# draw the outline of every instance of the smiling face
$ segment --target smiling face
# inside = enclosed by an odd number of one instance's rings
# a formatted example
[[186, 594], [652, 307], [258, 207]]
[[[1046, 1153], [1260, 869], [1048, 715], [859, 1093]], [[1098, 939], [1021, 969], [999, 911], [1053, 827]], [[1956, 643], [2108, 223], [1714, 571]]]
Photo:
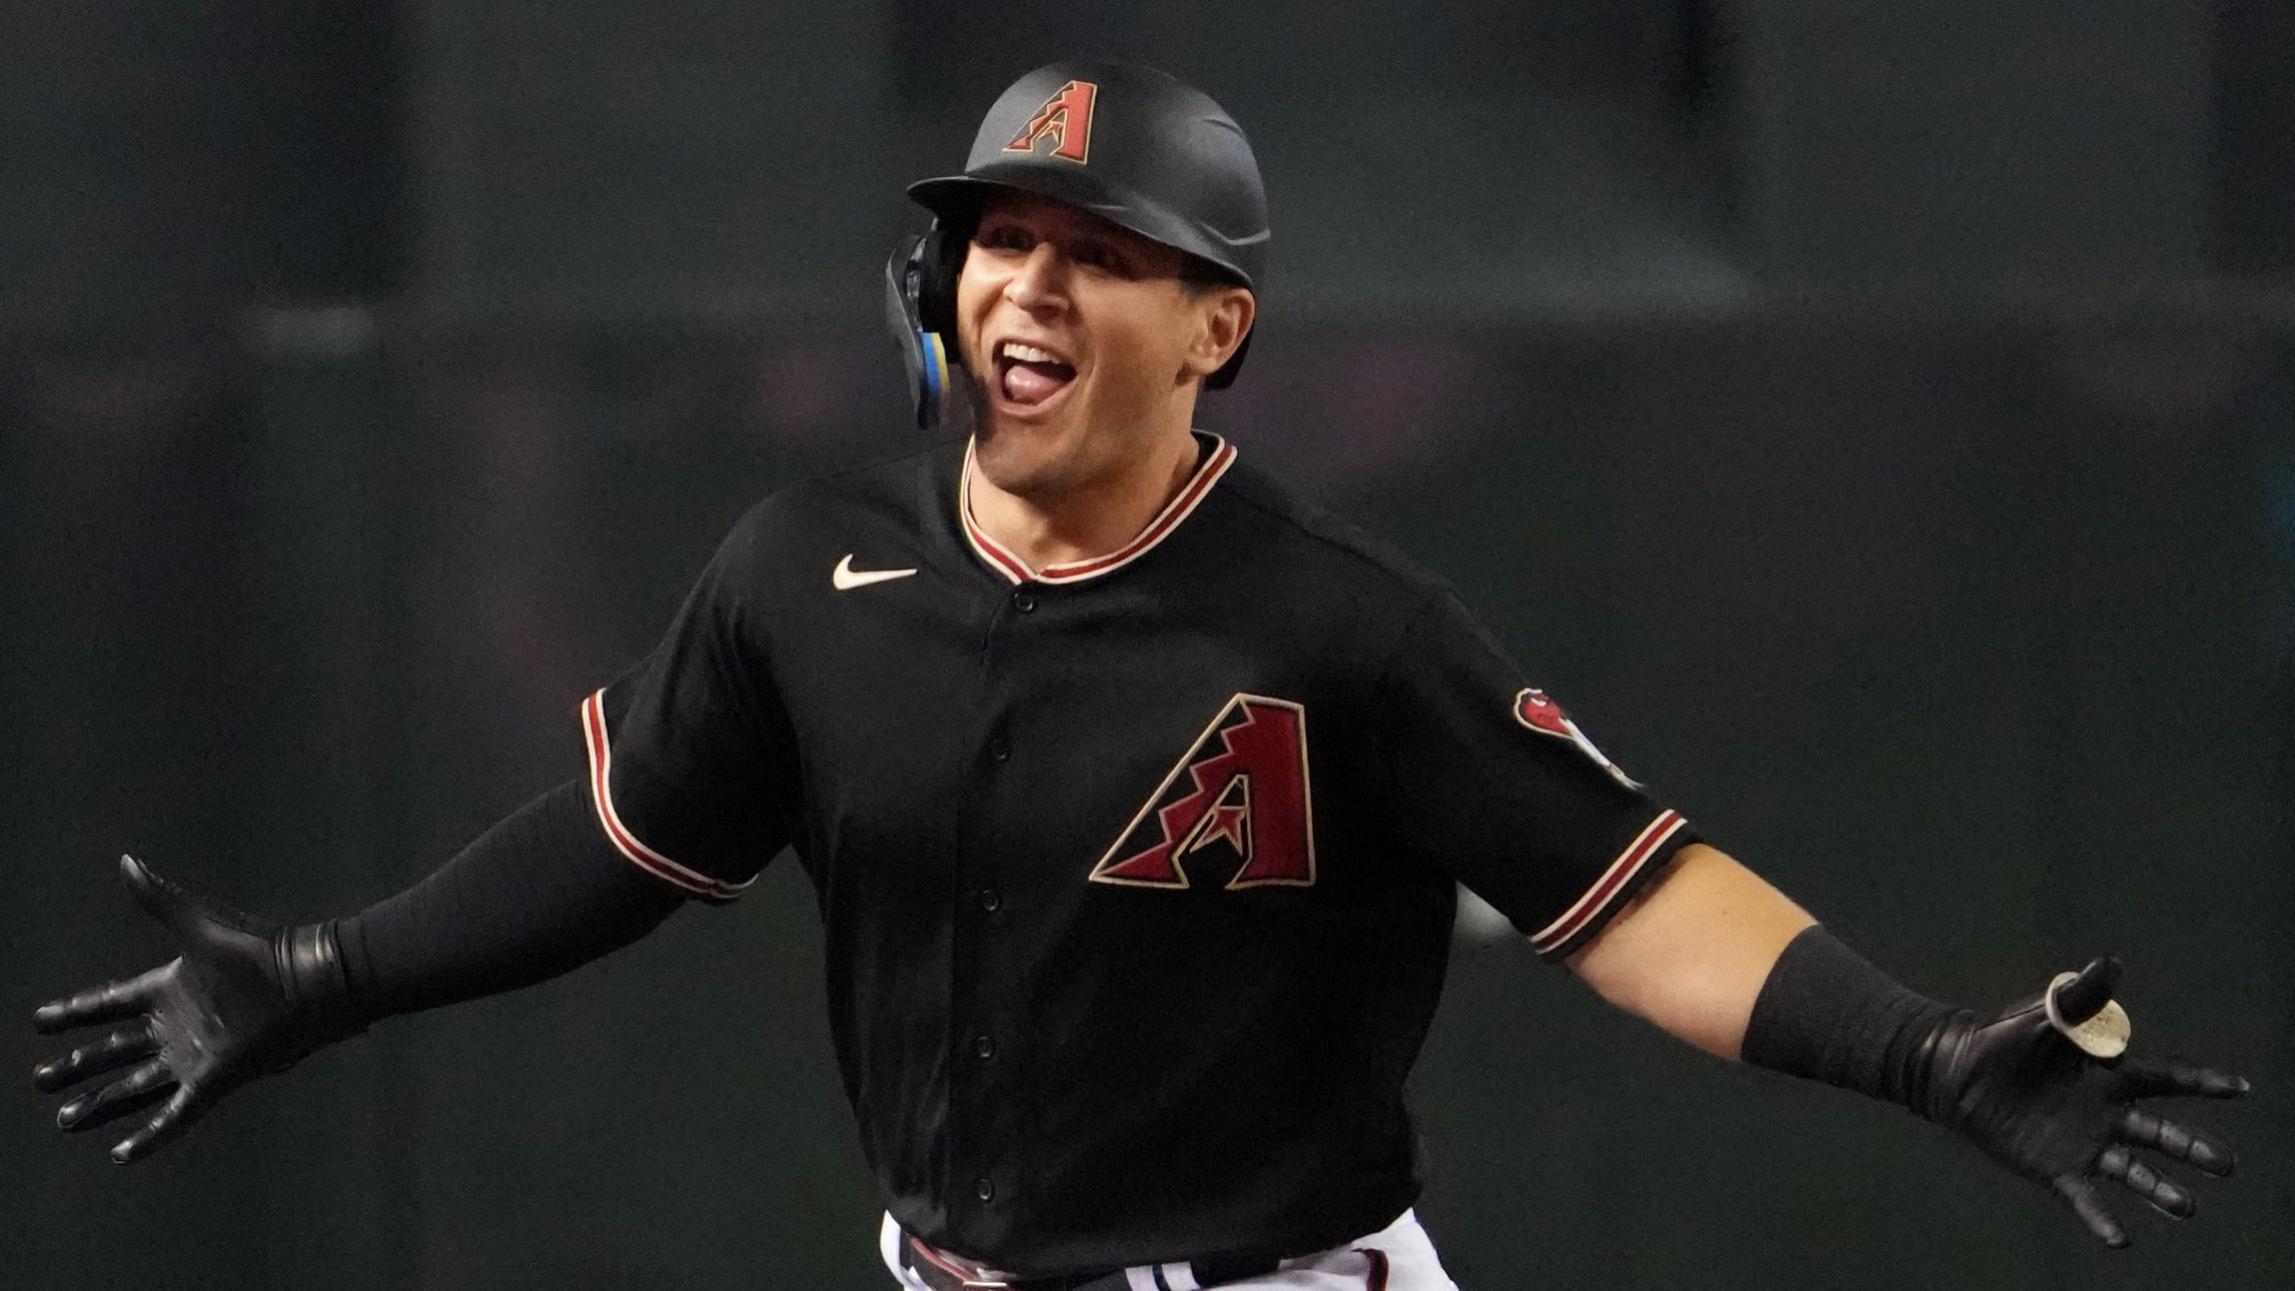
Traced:
[[1145, 460], [1162, 437], [1187, 432], [1201, 380], [1224, 363], [1248, 332], [1254, 307], [1251, 294], [1242, 287], [1197, 285], [1183, 280], [1186, 256], [1073, 206], [1024, 194], [998, 192], [985, 203], [959, 279], [956, 304], [960, 346], [983, 395], [974, 451], [977, 466], [997, 488], [1046, 501], [1104, 484]]

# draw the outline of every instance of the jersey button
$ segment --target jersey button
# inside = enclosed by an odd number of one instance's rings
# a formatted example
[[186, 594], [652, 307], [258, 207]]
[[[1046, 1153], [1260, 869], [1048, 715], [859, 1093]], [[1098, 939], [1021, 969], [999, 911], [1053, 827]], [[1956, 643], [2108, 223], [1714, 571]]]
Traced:
[[980, 1060], [985, 1061], [992, 1059], [995, 1053], [995, 1044], [991, 1036], [984, 1034], [980, 1034], [973, 1040], [973, 1051]]
[[1032, 593], [1024, 588], [1013, 592], [1011, 603], [1016, 611], [1023, 614], [1028, 614], [1033, 612], [1037, 606], [1037, 601]]
[[993, 762], [1001, 764], [1008, 761], [1011, 755], [1011, 747], [1009, 741], [1004, 737], [998, 736], [991, 739], [988, 746], [988, 755]]
[[1001, 895], [995, 888], [982, 888], [978, 894], [978, 903], [981, 910], [992, 914], [999, 910], [1001, 905]]
[[975, 1193], [979, 1200], [985, 1204], [993, 1201], [995, 1194], [995, 1187], [993, 1181], [988, 1177], [984, 1175], [977, 1178], [975, 1182]]

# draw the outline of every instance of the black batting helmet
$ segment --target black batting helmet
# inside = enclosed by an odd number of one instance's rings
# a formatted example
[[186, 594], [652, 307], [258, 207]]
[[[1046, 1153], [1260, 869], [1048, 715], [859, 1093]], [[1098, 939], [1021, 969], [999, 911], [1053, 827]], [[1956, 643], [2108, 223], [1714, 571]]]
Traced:
[[[1078, 206], [1146, 238], [1194, 256], [1254, 293], [1263, 290], [1269, 232], [1263, 181], [1248, 141], [1232, 117], [1207, 95], [1156, 69], [1133, 64], [1077, 61], [1047, 65], [1023, 75], [1002, 94], [983, 119], [962, 174], [925, 179], [909, 186], [909, 195], [936, 215], [932, 233], [904, 240], [887, 265], [892, 321], [916, 374], [920, 423], [935, 420], [948, 364], [961, 359], [938, 338], [953, 327], [955, 278], [985, 196], [998, 189], [1018, 190]], [[1249, 336], [1228, 362], [1204, 381], [1210, 390], [1229, 386], [1249, 347]]]

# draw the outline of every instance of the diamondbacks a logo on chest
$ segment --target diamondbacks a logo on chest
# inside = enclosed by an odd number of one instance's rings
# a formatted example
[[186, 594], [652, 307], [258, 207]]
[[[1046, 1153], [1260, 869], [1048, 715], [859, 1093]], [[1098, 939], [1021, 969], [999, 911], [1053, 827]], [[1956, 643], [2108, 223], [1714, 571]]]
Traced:
[[1190, 747], [1091, 872], [1090, 881], [1120, 885], [1182, 889], [1190, 887], [1189, 868], [1238, 865], [1225, 887], [1232, 890], [1264, 885], [1309, 886], [1315, 879], [1311, 792], [1303, 707], [1296, 702], [1237, 692]]

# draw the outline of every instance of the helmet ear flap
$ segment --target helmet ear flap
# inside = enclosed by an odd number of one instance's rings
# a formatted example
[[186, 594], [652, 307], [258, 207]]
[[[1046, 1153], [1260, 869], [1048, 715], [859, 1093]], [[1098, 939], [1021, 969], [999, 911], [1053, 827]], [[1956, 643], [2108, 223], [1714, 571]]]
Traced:
[[925, 234], [902, 237], [889, 256], [885, 270], [887, 324], [905, 361], [916, 422], [920, 430], [942, 427], [961, 400], [962, 382], [953, 375], [962, 368], [961, 347], [953, 343], [955, 320], [955, 288], [970, 235], [946, 228], [937, 220]]
[[[918, 246], [916, 260], [917, 317], [924, 330], [948, 336], [955, 332], [957, 284], [970, 240], [970, 230], [952, 227], [936, 219]], [[951, 345], [951, 362], [962, 364], [961, 354]]]

